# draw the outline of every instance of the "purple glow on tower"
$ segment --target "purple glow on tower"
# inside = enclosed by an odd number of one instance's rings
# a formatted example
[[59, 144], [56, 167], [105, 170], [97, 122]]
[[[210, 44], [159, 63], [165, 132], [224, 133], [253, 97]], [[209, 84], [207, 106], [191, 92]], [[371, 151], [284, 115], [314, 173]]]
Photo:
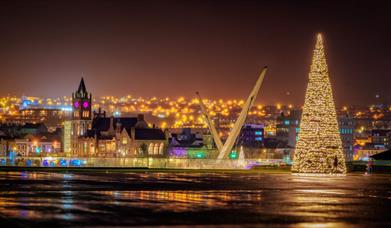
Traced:
[[84, 108], [88, 108], [89, 106], [89, 104], [86, 100], [85, 102], [84, 100], [83, 105]]
[[74, 104], [75, 109], [76, 108], [79, 108], [80, 104], [79, 101], [76, 101]]

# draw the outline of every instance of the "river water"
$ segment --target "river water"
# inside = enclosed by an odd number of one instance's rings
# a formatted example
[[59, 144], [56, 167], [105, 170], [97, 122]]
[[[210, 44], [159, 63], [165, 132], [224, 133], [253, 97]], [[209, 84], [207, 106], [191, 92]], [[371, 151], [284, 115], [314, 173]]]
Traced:
[[288, 174], [238, 173], [188, 173], [155, 173], [151, 172], [123, 173], [66, 173], [34, 172], [10, 172], [0, 171], [0, 219], [1, 227], [58, 226], [126, 226], [177, 225], [190, 226], [199, 225], [228, 226], [254, 225], [277, 226], [319, 227], [341, 227], [379, 225], [384, 226], [391, 225], [391, 175], [373, 175], [351, 174], [344, 176], [325, 176], [321, 177], [295, 176]]

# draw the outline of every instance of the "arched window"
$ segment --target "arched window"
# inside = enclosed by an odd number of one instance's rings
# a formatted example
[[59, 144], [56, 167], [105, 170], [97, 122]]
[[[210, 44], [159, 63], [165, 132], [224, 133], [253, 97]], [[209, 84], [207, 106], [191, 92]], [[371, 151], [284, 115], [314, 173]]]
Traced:
[[158, 155], [159, 153], [159, 146], [156, 142], [154, 145], [154, 155]]
[[164, 143], [160, 143], [159, 152], [160, 155], [163, 155]]
[[150, 143], [148, 147], [148, 154], [153, 154], [154, 147], [153, 143]]

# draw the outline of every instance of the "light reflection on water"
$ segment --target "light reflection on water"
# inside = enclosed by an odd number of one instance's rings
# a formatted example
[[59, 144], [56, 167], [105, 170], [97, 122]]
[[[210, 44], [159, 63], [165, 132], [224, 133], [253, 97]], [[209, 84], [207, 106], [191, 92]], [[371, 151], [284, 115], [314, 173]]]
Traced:
[[108, 196], [113, 198], [115, 202], [123, 205], [132, 206], [152, 208], [156, 210], [166, 210], [178, 212], [183, 211], [199, 210], [206, 207], [210, 208], [222, 208], [229, 205], [233, 205], [237, 207], [249, 205], [261, 200], [261, 190], [255, 191], [244, 191], [240, 192], [234, 191], [120, 191], [122, 192], [114, 191], [93, 192], [93, 193]]
[[357, 224], [353, 225], [353, 224], [342, 223], [334, 222], [326, 222], [324, 223], [301, 223], [292, 225], [291, 227], [302, 228], [326, 228], [343, 227], [357, 227]]
[[[256, 202], [261, 200], [261, 190], [255, 191], [244, 191], [240, 192], [234, 191], [93, 191], [79, 192], [77, 202], [73, 198], [73, 191], [51, 192], [52, 196], [47, 195], [42, 192], [31, 193], [23, 192], [14, 192], [2, 193], [3, 197], [0, 197], [0, 207], [1, 213], [7, 216], [14, 217], [47, 219], [59, 217], [63, 215], [65, 219], [76, 219], [71, 213], [64, 214], [64, 212], [76, 210], [80, 212], [104, 212], [104, 209], [98, 210], [93, 208], [102, 203], [106, 206], [113, 205], [120, 205], [130, 207], [149, 208], [155, 211], [168, 211], [179, 212], [200, 210], [206, 207], [209, 209], [218, 208], [223, 208], [227, 206], [241, 207], [251, 205]], [[33, 210], [28, 210], [25, 208], [36, 208]]]
[[160, 173], [96, 174], [71, 174], [24, 172], [7, 172], [0, 176], [0, 215], [8, 218], [23, 219], [27, 221], [52, 221], [57, 223], [62, 221], [67, 225], [80, 222], [85, 225], [126, 225], [149, 224], [206, 224], [256, 224], [287, 224], [300, 227], [330, 227], [347, 226], [356, 223], [375, 220], [381, 224], [388, 223], [387, 213], [390, 209], [391, 195], [389, 177], [376, 176], [363, 178], [359, 176], [335, 177], [293, 177], [289, 175], [229, 174], [187, 173]]

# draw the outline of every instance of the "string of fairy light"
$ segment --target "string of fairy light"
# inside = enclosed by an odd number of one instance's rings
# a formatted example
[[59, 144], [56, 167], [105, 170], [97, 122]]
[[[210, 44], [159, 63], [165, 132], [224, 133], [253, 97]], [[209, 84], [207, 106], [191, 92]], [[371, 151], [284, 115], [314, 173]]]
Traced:
[[322, 35], [318, 33], [310, 71], [308, 86], [306, 92], [305, 99], [298, 137], [299, 137], [295, 150], [294, 161], [292, 168], [292, 172], [297, 173], [317, 173], [321, 174], [330, 173], [346, 173], [346, 167], [339, 130], [335, 108], [326, 60], [323, 42]]

